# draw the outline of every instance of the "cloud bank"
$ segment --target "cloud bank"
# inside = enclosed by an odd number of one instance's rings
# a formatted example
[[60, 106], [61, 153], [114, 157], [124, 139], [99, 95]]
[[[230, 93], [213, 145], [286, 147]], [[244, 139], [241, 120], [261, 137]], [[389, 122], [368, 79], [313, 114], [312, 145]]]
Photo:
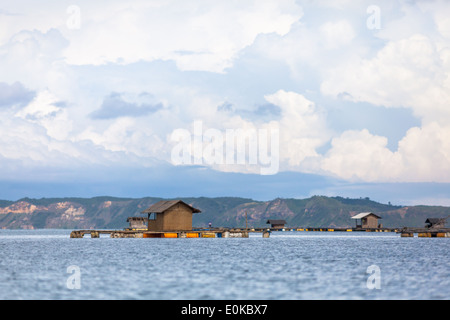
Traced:
[[[0, 162], [5, 169], [0, 174], [1, 179], [12, 179], [33, 168], [51, 168], [63, 171], [98, 165], [154, 169], [160, 163], [169, 164], [173, 144], [169, 138], [176, 129], [190, 129], [195, 121], [202, 121], [206, 127], [219, 130], [279, 128], [279, 170], [321, 175], [357, 182], [450, 182], [450, 25], [447, 18], [450, 8], [447, 1], [381, 1], [376, 11], [370, 11], [371, 2], [323, 1], [301, 3], [275, 0], [213, 3], [212, 1], [186, 1], [78, 2], [74, 8], [49, 3], [48, 11], [37, 10], [34, 2], [18, 1], [0, 6]], [[415, 124], [407, 127], [402, 137], [394, 137], [389, 126], [395, 121], [384, 121], [373, 112], [375, 108], [389, 119], [397, 109], [408, 109]], [[215, 170], [226, 172], [257, 173], [251, 166], [224, 166], [210, 166]], [[370, 127], [358, 127], [358, 118], [350, 111], [356, 108], [377, 122]], [[373, 14], [379, 14], [379, 25], [367, 23]], [[345, 118], [345, 126], [336, 111], [337, 104]], [[413, 120], [398, 118], [403, 125]]]

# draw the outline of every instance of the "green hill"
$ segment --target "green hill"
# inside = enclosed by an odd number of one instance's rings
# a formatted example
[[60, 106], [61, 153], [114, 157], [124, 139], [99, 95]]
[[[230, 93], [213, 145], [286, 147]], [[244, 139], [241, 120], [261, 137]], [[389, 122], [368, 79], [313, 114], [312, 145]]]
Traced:
[[[353, 199], [338, 197], [315, 196], [305, 199], [283, 199], [279, 198], [269, 201], [256, 201], [251, 199], [232, 197], [206, 198], [180, 198], [184, 201], [201, 210], [201, 213], [194, 214], [193, 225], [197, 227], [206, 227], [210, 223], [217, 227], [245, 227], [246, 215], [249, 227], [265, 227], [268, 219], [285, 219], [288, 227], [353, 227], [355, 222], [350, 217], [361, 212], [373, 212], [382, 217], [380, 221], [384, 227], [394, 228], [399, 227], [423, 227], [426, 219], [430, 217], [446, 217], [450, 215], [450, 207], [434, 206], [396, 206], [376, 202], [367, 198]], [[91, 198], [50, 198], [34, 199], [24, 198], [14, 202], [0, 200], [0, 228], [16, 229], [21, 228], [57, 228], [80, 229], [92, 228], [107, 229], [121, 229], [127, 226], [127, 218], [131, 216], [141, 216], [140, 212], [161, 199], [156, 197], [136, 198], [120, 198], [104, 196]]]

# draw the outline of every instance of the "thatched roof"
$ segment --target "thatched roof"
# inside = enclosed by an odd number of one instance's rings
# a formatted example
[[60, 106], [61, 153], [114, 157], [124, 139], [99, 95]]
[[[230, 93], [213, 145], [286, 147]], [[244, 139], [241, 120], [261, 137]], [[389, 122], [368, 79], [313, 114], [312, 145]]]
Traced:
[[436, 224], [440, 223], [444, 223], [446, 222], [446, 218], [428, 218], [425, 222], [425, 223]]
[[192, 210], [193, 213], [197, 213], [201, 212], [200, 210], [193, 207], [187, 204], [181, 200], [162, 200], [154, 204], [142, 212], [143, 213], [162, 213], [166, 211], [177, 204], [181, 203], [188, 207]]
[[446, 221], [447, 218], [429, 218], [424, 222], [426, 223], [426, 227], [430, 228], [434, 228], [445, 227]]

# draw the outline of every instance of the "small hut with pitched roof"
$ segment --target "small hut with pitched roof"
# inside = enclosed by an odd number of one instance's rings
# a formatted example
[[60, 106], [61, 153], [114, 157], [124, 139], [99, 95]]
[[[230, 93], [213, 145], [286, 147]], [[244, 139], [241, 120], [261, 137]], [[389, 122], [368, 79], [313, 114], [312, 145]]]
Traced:
[[200, 213], [201, 211], [180, 200], [161, 200], [143, 211], [142, 214], [148, 214], [148, 231], [188, 231], [192, 230], [192, 218], [194, 213]]
[[[356, 221], [356, 228], [369, 229], [375, 229], [381, 227], [378, 223], [378, 219], [381, 219], [381, 217], [371, 212], [364, 212], [356, 215], [350, 218], [357, 220]], [[360, 224], [358, 224], [358, 220], [360, 220]]]
[[283, 229], [285, 227], [286, 221], [284, 220], [269, 219], [266, 223], [271, 225], [271, 228], [274, 229]]
[[428, 218], [425, 222], [425, 227], [431, 229], [441, 229], [445, 228], [447, 218]]

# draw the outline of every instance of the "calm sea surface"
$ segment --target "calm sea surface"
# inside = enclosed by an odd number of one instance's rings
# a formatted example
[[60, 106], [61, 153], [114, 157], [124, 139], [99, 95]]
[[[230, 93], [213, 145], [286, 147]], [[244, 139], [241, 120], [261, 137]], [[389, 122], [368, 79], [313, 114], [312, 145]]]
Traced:
[[194, 299], [247, 300], [314, 299], [450, 299], [450, 238], [402, 238], [396, 233], [286, 232], [275, 232], [266, 240], [259, 234], [251, 234], [250, 238], [156, 239], [112, 239], [107, 236], [96, 239], [69, 239], [70, 230], [0, 230], [0, 299]]

